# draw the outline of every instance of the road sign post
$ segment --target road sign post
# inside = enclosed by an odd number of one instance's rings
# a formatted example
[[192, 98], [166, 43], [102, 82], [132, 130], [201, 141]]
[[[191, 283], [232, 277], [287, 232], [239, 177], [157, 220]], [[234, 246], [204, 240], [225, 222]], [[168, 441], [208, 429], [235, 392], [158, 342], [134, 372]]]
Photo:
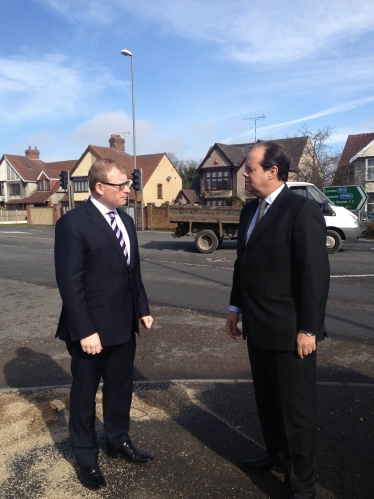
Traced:
[[361, 210], [363, 206], [367, 201], [368, 197], [361, 185], [352, 185], [348, 186], [334, 186], [324, 187], [323, 189], [325, 196], [331, 200], [337, 206], [345, 207], [349, 210]]

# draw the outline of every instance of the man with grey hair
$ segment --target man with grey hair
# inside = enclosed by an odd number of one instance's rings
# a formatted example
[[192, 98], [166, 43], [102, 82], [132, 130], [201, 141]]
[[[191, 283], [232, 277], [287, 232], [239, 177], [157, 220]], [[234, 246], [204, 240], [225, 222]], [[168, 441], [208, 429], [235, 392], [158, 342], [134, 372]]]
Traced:
[[73, 378], [70, 397], [70, 417], [69, 426], [72, 449], [77, 461], [79, 479], [84, 486], [93, 489], [105, 488], [106, 482], [98, 466], [99, 449], [95, 436], [95, 398], [99, 383], [103, 378], [103, 412], [108, 456], [123, 458], [134, 463], [146, 463], [152, 460], [152, 456], [136, 449], [129, 437], [129, 428], [133, 381], [133, 367], [136, 345], [135, 333], [139, 331], [139, 319], [145, 328], [150, 329], [153, 322], [141, 276], [139, 252], [135, 226], [130, 216], [117, 208], [125, 204], [130, 190], [125, 168], [111, 159], [100, 159], [92, 165], [88, 174], [91, 195], [88, 201], [65, 214], [56, 224], [55, 245], [55, 261], [56, 277], [63, 304], [56, 336], [65, 341], [72, 358], [71, 369]]
[[289, 174], [291, 159], [286, 149], [273, 140], [255, 145], [246, 157], [244, 175], [246, 189], [258, 198], [246, 204], [241, 213], [238, 235], [237, 258], [235, 262], [229, 312], [226, 325], [228, 335], [233, 339], [240, 337], [242, 333], [238, 326], [239, 314], [242, 314], [243, 336], [247, 341], [258, 413], [263, 432], [267, 453], [259, 459], [245, 459], [241, 467], [250, 473], [260, 473], [272, 470], [285, 471], [285, 481], [291, 499], [313, 499], [316, 494], [316, 343], [323, 340], [326, 332], [324, 322], [330, 275], [326, 243], [326, 225], [318, 203], [292, 192], [285, 183]]

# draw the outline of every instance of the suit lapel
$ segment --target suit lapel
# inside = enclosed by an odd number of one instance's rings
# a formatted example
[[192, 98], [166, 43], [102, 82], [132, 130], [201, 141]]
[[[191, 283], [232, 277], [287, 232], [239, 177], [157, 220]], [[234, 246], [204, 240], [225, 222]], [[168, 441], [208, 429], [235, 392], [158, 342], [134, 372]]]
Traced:
[[246, 246], [243, 254], [243, 258], [245, 258], [249, 250], [257, 239], [260, 237], [263, 232], [277, 217], [284, 202], [289, 192], [288, 186], [285, 186], [276, 198], [266, 213], [263, 217], [255, 226]]
[[128, 268], [126, 259], [122, 249], [116, 236], [113, 230], [102, 214], [100, 212], [89, 199], [85, 204], [86, 208], [86, 212], [88, 213], [90, 221], [105, 235], [114, 247], [122, 259], [127, 268]]
[[258, 199], [251, 201], [251, 205], [252, 206], [248, 207], [248, 213], [243, 223], [244, 225], [243, 231], [241, 231], [241, 236], [239, 241], [238, 242], [238, 247], [243, 249], [243, 251], [244, 251], [246, 243], [246, 239], [249, 227], [258, 206]]

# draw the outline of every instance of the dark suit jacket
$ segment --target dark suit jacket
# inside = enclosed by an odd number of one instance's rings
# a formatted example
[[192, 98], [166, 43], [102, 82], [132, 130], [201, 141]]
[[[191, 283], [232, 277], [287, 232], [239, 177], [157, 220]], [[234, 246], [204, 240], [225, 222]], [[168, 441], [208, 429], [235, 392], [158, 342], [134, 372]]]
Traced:
[[135, 227], [131, 217], [120, 210], [118, 211], [128, 233], [130, 241], [130, 266], [128, 266], [121, 247], [112, 229], [103, 216], [90, 200], [67, 213], [57, 221], [55, 236], [55, 261], [56, 277], [63, 303], [61, 315], [56, 335], [66, 342], [79, 340], [97, 332], [103, 346], [114, 345], [127, 342], [134, 327], [138, 331], [139, 317], [150, 315], [147, 297], [141, 278], [139, 252]]
[[258, 206], [258, 199], [254, 200], [245, 205], [241, 214], [239, 227], [237, 259], [235, 264], [230, 304], [242, 308], [243, 336], [249, 336], [250, 341], [257, 346], [270, 349], [293, 351], [296, 346], [296, 337], [299, 330], [315, 333], [317, 341], [324, 338], [325, 332], [324, 320], [326, 303], [328, 295], [330, 271], [326, 246], [326, 225], [318, 203], [293, 193], [286, 185], [263, 217], [255, 227], [245, 247], [245, 241], [249, 225]]

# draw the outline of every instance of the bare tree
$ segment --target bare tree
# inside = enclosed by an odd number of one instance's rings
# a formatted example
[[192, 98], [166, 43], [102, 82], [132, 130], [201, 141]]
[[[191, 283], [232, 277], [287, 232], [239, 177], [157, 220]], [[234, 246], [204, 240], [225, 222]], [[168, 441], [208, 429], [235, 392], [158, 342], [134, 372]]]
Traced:
[[334, 148], [327, 143], [335, 131], [334, 127], [326, 126], [314, 132], [310, 131], [305, 123], [304, 123], [297, 132], [296, 136], [308, 136], [310, 140], [307, 144], [304, 157], [303, 167], [299, 172], [299, 180], [311, 182], [320, 188], [331, 185], [340, 159], [342, 154], [342, 148], [338, 149]]
[[182, 179], [182, 189], [189, 189], [195, 177], [196, 171], [202, 160], [198, 161], [190, 159], [186, 160], [180, 159], [173, 153], [167, 153], [168, 157], [175, 167]]

